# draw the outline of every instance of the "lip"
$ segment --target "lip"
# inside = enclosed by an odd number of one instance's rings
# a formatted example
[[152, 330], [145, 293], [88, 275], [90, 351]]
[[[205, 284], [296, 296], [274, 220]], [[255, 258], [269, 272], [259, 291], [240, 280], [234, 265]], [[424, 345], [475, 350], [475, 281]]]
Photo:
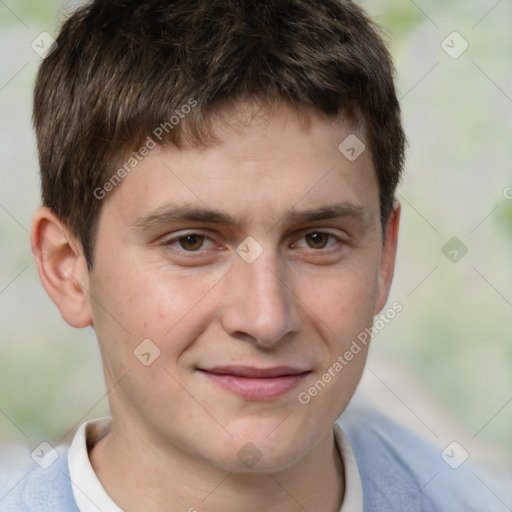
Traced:
[[215, 382], [225, 389], [248, 400], [271, 400], [279, 397], [289, 392], [300, 384], [311, 371], [287, 366], [281, 366], [269, 368], [260, 368], [244, 366], [226, 366], [206, 369], [199, 369], [207, 378]]

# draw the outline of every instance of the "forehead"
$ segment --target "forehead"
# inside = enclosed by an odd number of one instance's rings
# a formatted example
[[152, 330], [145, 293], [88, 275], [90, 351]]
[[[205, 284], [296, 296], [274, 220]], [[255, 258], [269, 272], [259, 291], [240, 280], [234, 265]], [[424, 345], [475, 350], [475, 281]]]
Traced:
[[347, 122], [329, 120], [313, 115], [305, 120], [284, 105], [272, 111], [265, 109], [256, 110], [241, 105], [220, 115], [214, 125], [215, 144], [200, 147], [186, 146], [180, 149], [155, 147], [125, 176], [112, 196], [108, 197], [103, 209], [105, 215], [115, 215], [127, 223], [170, 205], [196, 204], [202, 208], [229, 211], [245, 222], [268, 222], [273, 218], [280, 218], [290, 210], [310, 209], [326, 204], [344, 203], [359, 208], [364, 208], [369, 215], [378, 214], [378, 186], [369, 151], [364, 148], [364, 135]]

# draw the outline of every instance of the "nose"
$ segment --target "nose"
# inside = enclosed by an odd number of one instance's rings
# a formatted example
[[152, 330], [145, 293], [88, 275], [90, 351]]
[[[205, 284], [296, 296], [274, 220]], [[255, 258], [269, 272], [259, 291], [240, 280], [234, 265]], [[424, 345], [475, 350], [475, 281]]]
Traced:
[[278, 255], [269, 250], [265, 250], [254, 262], [249, 263], [238, 257], [232, 270], [228, 275], [225, 284], [226, 288], [224, 296], [225, 300], [222, 315], [222, 326], [229, 335], [248, 341], [263, 348], [270, 349], [299, 330], [301, 318], [299, 308], [300, 301], [293, 289], [285, 263]]

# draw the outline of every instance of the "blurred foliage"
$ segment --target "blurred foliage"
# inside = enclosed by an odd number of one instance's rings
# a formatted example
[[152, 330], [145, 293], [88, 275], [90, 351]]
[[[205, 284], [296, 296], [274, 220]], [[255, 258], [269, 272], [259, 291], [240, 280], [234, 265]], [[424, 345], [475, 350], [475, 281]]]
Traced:
[[19, 25], [20, 21], [28, 26], [33, 25], [42, 25], [53, 26], [56, 22], [55, 17], [57, 10], [57, 3], [34, 0], [2, 0], [3, 6], [0, 6], [0, 27], [11, 27], [15, 28]]
[[496, 218], [498, 227], [503, 230], [503, 234], [505, 235], [505, 239], [509, 241], [512, 245], [512, 200], [504, 200], [503, 203], [497, 212]]

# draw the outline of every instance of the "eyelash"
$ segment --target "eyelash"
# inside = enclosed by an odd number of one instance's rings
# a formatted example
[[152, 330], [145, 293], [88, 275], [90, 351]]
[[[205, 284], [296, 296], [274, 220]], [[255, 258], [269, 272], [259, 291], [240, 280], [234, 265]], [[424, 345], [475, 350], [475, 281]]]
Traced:
[[[182, 254], [189, 258], [199, 257], [204, 256], [204, 249], [199, 249], [195, 251], [186, 250], [182, 247], [178, 247], [180, 240], [185, 238], [188, 236], [194, 236], [203, 237], [203, 242], [201, 245], [207, 240], [214, 243], [214, 241], [211, 237], [204, 233], [193, 231], [192, 231], [179, 234], [171, 238], [166, 239], [162, 243], [163, 246], [169, 248]], [[334, 248], [339, 244], [346, 245], [346, 242], [334, 234], [327, 231], [317, 230], [312, 230], [307, 232], [306, 232], [301, 236], [299, 240], [303, 240], [309, 235], [319, 234], [329, 236], [327, 243], [328, 245], [330, 240], [334, 239], [334, 243], [332, 243], [326, 247], [317, 249], [310, 247], [305, 249], [313, 252], [325, 254], [329, 252], [333, 252]]]

